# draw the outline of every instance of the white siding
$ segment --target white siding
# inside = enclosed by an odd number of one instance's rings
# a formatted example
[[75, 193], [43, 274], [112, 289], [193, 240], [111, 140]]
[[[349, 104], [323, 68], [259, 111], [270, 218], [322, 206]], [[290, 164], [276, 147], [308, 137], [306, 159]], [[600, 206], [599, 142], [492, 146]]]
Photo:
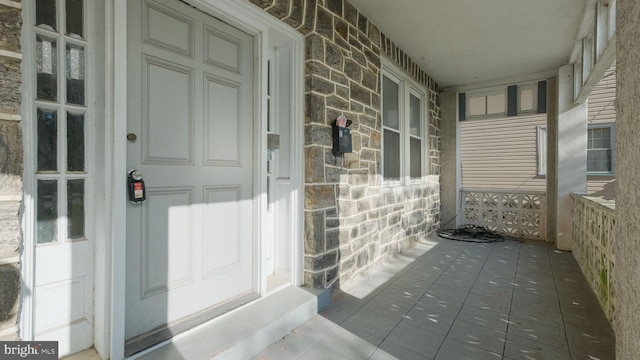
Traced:
[[591, 175], [587, 177], [587, 193], [589, 196], [598, 197], [607, 200], [615, 200], [615, 178], [616, 177], [612, 176]]
[[[609, 124], [615, 123], [616, 117], [616, 67], [615, 62], [610, 69], [605, 73], [602, 79], [593, 90], [588, 99], [588, 111], [589, 125]], [[608, 200], [613, 200], [615, 197], [615, 176], [591, 175], [587, 177], [587, 194], [591, 196], [598, 197]], [[614, 165], [614, 173], [615, 171], [615, 163]]]
[[461, 138], [462, 188], [468, 189], [534, 190], [546, 191], [546, 177], [537, 175], [537, 126], [546, 126], [546, 114], [536, 114], [530, 116], [512, 117], [496, 119], [470, 120], [461, 122]]
[[595, 86], [588, 99], [588, 117], [590, 125], [615, 122], [616, 118], [616, 109], [615, 105], [616, 93], [616, 67], [615, 62], [610, 69], [606, 72], [600, 82]]
[[[463, 189], [489, 189], [546, 191], [546, 177], [537, 175], [537, 126], [546, 126], [546, 114], [535, 114], [535, 115], [494, 119], [469, 120], [461, 122], [461, 141], [462, 185]], [[615, 100], [616, 77], [614, 64], [605, 74], [602, 79], [592, 92], [588, 101], [588, 117], [590, 125], [615, 123], [616, 113]], [[615, 199], [615, 176], [591, 175], [587, 178], [587, 193], [592, 196], [601, 197], [608, 200]]]

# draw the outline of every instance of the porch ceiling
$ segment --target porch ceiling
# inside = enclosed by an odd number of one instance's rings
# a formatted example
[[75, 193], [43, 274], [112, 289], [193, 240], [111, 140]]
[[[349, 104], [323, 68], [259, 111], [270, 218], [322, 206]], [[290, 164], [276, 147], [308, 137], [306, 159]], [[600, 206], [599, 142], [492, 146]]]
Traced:
[[396, 0], [350, 0], [359, 10], [378, 25], [382, 32], [386, 34], [436, 80], [443, 87], [460, 86], [556, 70], [568, 62], [588, 0], [538, 0], [534, 1], [494, 0]]

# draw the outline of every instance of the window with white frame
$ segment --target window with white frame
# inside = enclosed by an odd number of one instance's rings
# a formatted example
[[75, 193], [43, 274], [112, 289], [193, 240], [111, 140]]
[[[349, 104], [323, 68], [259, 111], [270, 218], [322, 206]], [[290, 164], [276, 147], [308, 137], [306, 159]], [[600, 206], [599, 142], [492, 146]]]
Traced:
[[425, 159], [426, 117], [425, 113], [426, 91], [401, 71], [389, 65], [383, 66], [382, 85], [383, 164], [382, 162], [384, 182], [398, 182], [415, 181], [421, 179], [425, 172]]
[[547, 169], [547, 128], [544, 126], [538, 126], [537, 129], [537, 175], [546, 175]]
[[85, 59], [86, 40], [84, 14], [84, 0], [36, 0], [35, 5], [35, 23], [32, 32], [35, 39], [35, 47], [31, 50], [35, 58], [35, 98], [32, 104], [35, 120], [34, 133], [35, 145], [36, 213], [36, 244], [60, 243], [86, 238], [86, 184], [88, 177], [85, 146], [87, 142], [88, 116], [89, 108], [86, 100]]
[[612, 125], [592, 127], [588, 128], [587, 159], [587, 172], [593, 174], [612, 174], [614, 171], [613, 144], [614, 144], [613, 138], [614, 134]]
[[[589, 126], [588, 130], [587, 145], [587, 173], [593, 175], [601, 174], [610, 175], [614, 173], [614, 148], [613, 148], [615, 132], [615, 127], [611, 124], [607, 125], [599, 125]], [[547, 139], [546, 141], [547, 130], [545, 126], [537, 126], [537, 163], [538, 175], [546, 175], [547, 165], [546, 161], [547, 151]]]

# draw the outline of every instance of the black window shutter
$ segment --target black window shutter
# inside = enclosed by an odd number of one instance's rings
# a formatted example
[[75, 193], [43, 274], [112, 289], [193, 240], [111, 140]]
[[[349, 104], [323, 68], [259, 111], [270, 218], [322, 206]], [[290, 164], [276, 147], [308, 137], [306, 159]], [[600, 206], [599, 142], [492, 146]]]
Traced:
[[464, 93], [459, 93], [458, 105], [459, 109], [459, 121], [463, 121], [466, 120], [466, 94]]
[[508, 106], [507, 115], [510, 116], [516, 116], [518, 107], [517, 104], [517, 85], [513, 85], [508, 87]]
[[538, 82], [538, 86], [537, 101], [538, 102], [537, 111], [539, 113], [546, 113], [547, 111], [547, 82], [548, 81], [544, 80]]

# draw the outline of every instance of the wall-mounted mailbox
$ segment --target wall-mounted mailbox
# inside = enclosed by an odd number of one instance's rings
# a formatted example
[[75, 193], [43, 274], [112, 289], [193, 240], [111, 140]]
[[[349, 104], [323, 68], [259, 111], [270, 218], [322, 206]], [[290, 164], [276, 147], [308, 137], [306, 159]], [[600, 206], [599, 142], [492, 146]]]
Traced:
[[348, 128], [352, 122], [351, 120], [347, 120], [344, 116], [340, 116], [335, 120], [333, 122], [333, 150], [338, 153], [352, 153], [352, 142], [351, 129]]

